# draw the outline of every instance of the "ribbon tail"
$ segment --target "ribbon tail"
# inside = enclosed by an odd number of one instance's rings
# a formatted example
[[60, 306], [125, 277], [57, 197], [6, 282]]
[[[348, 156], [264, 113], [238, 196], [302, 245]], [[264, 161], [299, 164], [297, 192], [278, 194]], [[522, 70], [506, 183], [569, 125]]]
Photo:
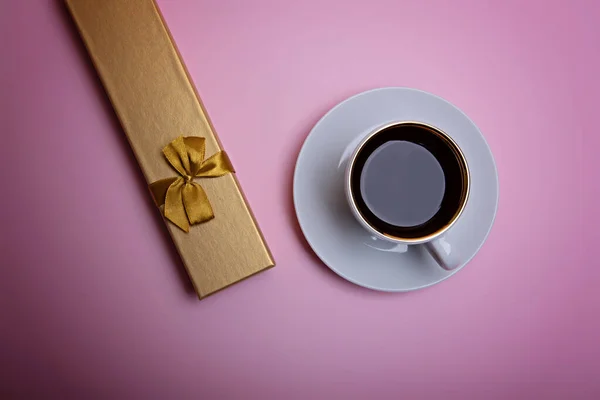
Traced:
[[168, 178], [159, 180], [149, 185], [150, 190], [156, 205], [159, 207], [165, 204], [165, 200], [167, 191], [172, 184], [179, 178], [174, 177], [172, 178]]
[[208, 221], [214, 218], [214, 214], [208, 198], [202, 187], [196, 183], [189, 183], [184, 186], [182, 190], [184, 207], [189, 221], [192, 225]]
[[167, 190], [164, 205], [165, 205], [164, 212], [165, 217], [185, 232], [189, 232], [189, 223], [184, 204], [183, 195], [183, 191], [186, 185], [182, 178], [176, 178], [176, 179]]

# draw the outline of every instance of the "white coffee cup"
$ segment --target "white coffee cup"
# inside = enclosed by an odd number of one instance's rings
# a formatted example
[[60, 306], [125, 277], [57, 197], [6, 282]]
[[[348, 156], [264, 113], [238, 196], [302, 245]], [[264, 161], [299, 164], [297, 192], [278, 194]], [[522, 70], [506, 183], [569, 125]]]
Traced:
[[[352, 213], [360, 224], [374, 237], [400, 245], [406, 245], [402, 250], [407, 251], [409, 245], [424, 245], [439, 265], [446, 270], [451, 270], [459, 266], [463, 261], [455, 248], [444, 236], [460, 217], [467, 203], [470, 190], [470, 175], [466, 159], [461, 149], [451, 137], [438, 128], [421, 122], [407, 121], [399, 121], [380, 126], [365, 136], [352, 153], [347, 164], [345, 178], [345, 194]], [[390, 142], [408, 142], [420, 146], [419, 151], [423, 148], [439, 163], [440, 175], [443, 170], [443, 188], [439, 208], [434, 210], [435, 214], [426, 221], [415, 226], [403, 226], [391, 224], [382, 219], [366, 205], [361, 188], [361, 174], [366, 164], [377, 149]], [[419, 179], [419, 170], [406, 172], [402, 169], [402, 176], [412, 173], [411, 182]], [[407, 166], [408, 160], [398, 156], [398, 165]], [[395, 172], [393, 170], [381, 173], [389, 177]], [[412, 205], [421, 199], [411, 198]], [[422, 199], [431, 203], [436, 199]], [[399, 180], [390, 179], [397, 184]], [[402, 212], [411, 213], [410, 209]], [[396, 193], [398, 190], [389, 190]]]

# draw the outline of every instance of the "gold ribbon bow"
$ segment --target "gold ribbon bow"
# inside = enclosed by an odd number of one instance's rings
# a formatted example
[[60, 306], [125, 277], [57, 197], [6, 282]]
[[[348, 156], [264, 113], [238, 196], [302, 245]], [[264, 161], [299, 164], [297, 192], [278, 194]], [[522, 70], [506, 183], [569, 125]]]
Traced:
[[214, 214], [208, 198], [202, 187], [193, 180], [197, 178], [212, 178], [221, 176], [234, 171], [230, 161], [225, 152], [221, 151], [204, 160], [205, 152], [205, 137], [184, 137], [180, 136], [167, 145], [163, 150], [164, 155], [171, 166], [178, 172], [180, 176], [158, 180], [149, 186], [155, 201], [159, 207], [164, 204], [164, 213], [165, 217], [185, 232], [189, 232], [189, 226], [205, 222], [214, 218]]

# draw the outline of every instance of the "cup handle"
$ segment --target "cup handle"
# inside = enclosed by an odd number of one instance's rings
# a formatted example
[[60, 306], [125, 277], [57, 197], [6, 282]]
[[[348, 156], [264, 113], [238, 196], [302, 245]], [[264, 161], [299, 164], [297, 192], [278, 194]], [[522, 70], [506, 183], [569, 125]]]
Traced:
[[449, 271], [454, 269], [460, 265], [460, 257], [456, 249], [443, 237], [442, 237], [429, 242], [424, 244], [424, 245], [428, 251], [438, 264], [444, 269]]

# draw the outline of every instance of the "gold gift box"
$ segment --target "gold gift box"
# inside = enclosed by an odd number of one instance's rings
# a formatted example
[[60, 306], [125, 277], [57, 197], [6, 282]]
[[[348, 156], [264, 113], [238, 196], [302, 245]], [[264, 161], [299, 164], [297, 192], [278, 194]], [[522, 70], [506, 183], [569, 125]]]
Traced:
[[[174, 172], [161, 152], [164, 147], [179, 136], [198, 136], [206, 138], [206, 157], [222, 150], [221, 146], [179, 53], [157, 6], [153, 0], [66, 0], [67, 5], [143, 172], [148, 184], [174, 176]], [[207, 222], [191, 226], [187, 233], [165, 219], [167, 227], [199, 297], [203, 298], [256, 273], [274, 266], [274, 261], [242, 192], [235, 175], [231, 173], [214, 179], [202, 179], [198, 181], [207, 194], [216, 217]]]

